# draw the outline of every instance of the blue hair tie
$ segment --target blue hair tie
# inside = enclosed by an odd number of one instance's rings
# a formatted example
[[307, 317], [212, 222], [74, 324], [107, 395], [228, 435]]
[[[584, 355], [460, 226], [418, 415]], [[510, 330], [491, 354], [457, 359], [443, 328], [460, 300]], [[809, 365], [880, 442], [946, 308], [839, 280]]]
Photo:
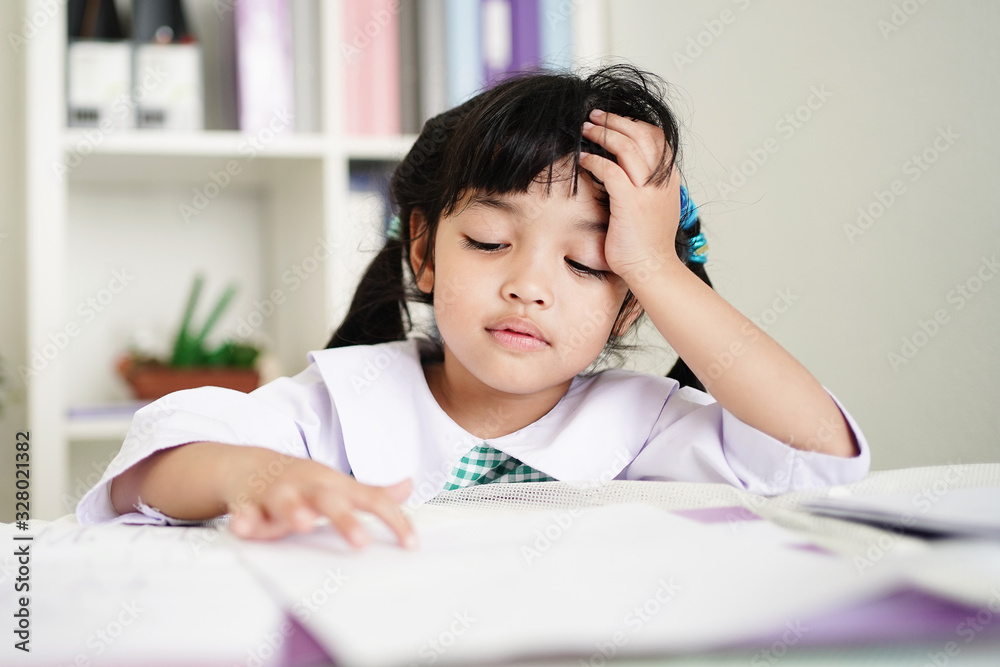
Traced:
[[689, 240], [689, 252], [688, 261], [691, 262], [704, 264], [707, 260], [707, 252], [708, 248], [707, 241], [702, 233], [700, 232]]
[[402, 240], [401, 223], [398, 215], [393, 215], [388, 226], [386, 233], [386, 238], [393, 240]]
[[680, 228], [685, 230], [690, 228], [698, 218], [697, 208], [692, 201], [685, 186], [680, 185]]
[[[693, 203], [685, 186], [680, 185], [680, 197], [681, 209], [679, 227], [684, 230], [689, 230], [698, 219], [698, 213], [697, 206]], [[688, 262], [705, 264], [707, 260], [707, 252], [708, 248], [707, 241], [703, 233], [699, 232], [689, 240]]]

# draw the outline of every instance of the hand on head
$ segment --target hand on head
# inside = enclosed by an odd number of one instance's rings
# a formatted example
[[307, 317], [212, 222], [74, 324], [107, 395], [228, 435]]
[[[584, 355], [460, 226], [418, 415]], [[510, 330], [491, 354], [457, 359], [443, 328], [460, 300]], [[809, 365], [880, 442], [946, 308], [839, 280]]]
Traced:
[[662, 164], [671, 165], [673, 156], [662, 129], [651, 124], [595, 109], [583, 127], [584, 136], [615, 155], [617, 163], [604, 157], [581, 152], [580, 165], [602, 181], [610, 199], [610, 220], [605, 246], [605, 257], [612, 270], [627, 280], [642, 267], [659, 266], [664, 262], [680, 261], [675, 251], [675, 242], [680, 216], [680, 178], [677, 168], [671, 168], [666, 180], [656, 178]]

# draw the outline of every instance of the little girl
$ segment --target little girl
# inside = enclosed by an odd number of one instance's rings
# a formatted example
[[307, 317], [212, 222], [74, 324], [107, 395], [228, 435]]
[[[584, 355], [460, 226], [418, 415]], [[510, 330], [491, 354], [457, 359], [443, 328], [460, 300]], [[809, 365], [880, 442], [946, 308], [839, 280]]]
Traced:
[[[540, 72], [513, 78], [430, 120], [391, 179], [391, 199], [399, 221], [362, 279], [348, 315], [325, 349], [309, 353], [309, 366], [295, 377], [278, 379], [249, 394], [212, 387], [177, 392], [138, 410], [121, 451], [76, 508], [80, 522], [191, 523], [230, 513], [230, 529], [242, 537], [269, 538], [310, 530], [322, 516], [358, 548], [370, 538], [354, 511], [371, 512], [387, 524], [405, 547], [417, 541], [401, 503], [419, 504], [446, 490], [490, 482], [648, 480], [723, 482], [763, 495], [858, 481], [868, 472], [870, 455], [865, 438], [841, 404], [792, 356], [715, 292], [704, 273], [705, 241], [675, 160], [679, 144], [677, 122], [663, 101], [664, 82], [631, 66], [618, 65], [585, 77]], [[619, 350], [644, 313], [681, 358], [666, 378], [599, 366]], [[423, 302], [433, 307], [433, 332], [416, 337], [407, 302]]]

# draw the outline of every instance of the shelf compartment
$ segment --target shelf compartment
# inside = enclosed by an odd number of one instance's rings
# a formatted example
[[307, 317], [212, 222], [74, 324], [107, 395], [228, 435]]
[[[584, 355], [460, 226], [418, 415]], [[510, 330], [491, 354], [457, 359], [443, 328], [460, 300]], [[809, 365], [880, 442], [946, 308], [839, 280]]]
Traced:
[[71, 442], [123, 440], [128, 431], [136, 411], [146, 405], [149, 401], [131, 401], [133, 402], [113, 403], [101, 405], [72, 407], [68, 411], [66, 425], [66, 437]]
[[336, 143], [336, 156], [346, 160], [377, 161], [388, 161], [393, 162], [402, 160], [415, 142], [417, 135], [410, 134], [395, 136], [344, 136], [341, 141]]

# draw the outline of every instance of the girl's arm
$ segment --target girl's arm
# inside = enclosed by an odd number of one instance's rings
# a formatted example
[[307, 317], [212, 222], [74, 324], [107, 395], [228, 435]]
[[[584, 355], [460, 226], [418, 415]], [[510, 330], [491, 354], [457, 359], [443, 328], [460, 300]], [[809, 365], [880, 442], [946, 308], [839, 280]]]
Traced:
[[173, 518], [192, 520], [204, 520], [227, 514], [226, 495], [220, 482], [228, 475], [243, 476], [257, 454], [256, 448], [242, 447], [242, 452], [232, 451], [234, 446], [210, 442], [195, 442], [161, 450], [144, 459], [113, 479], [110, 488], [111, 503], [120, 515], [131, 512], [139, 499]]
[[661, 334], [726, 410], [748, 425], [794, 447], [848, 458], [860, 453], [851, 430], [835, 402], [815, 378], [781, 346], [687, 269], [677, 256], [674, 245], [680, 212], [679, 171], [674, 168], [664, 183], [648, 182], [664, 156], [665, 141], [661, 128], [613, 114], [594, 112], [584, 127], [584, 136], [616, 155], [617, 163], [597, 155], [581, 153], [580, 164], [602, 181], [610, 196], [610, 220], [605, 245], [605, 258], [612, 271], [624, 279]]
[[720, 404], [743, 422], [796, 448], [846, 457], [857, 456], [859, 451], [852, 432], [834, 401], [818, 381], [788, 352], [695, 275], [675, 257], [673, 261], [663, 261], [659, 267], [632, 277], [628, 284], [658, 330]]
[[399, 504], [410, 495], [409, 479], [391, 487], [375, 487], [359, 483], [351, 477], [313, 460], [296, 458], [267, 448], [209, 442], [195, 442], [159, 451], [112, 479], [110, 493], [113, 506], [121, 514], [130, 512], [139, 500], [174, 518], [198, 520], [212, 518], [231, 511], [231, 530], [243, 537], [271, 539], [290, 533], [311, 531], [318, 516], [327, 516], [338, 531], [358, 548], [368, 541], [367, 533], [354, 515], [355, 508], [376, 514], [396, 533], [401, 545], [412, 547], [416, 545], [416, 537]]

